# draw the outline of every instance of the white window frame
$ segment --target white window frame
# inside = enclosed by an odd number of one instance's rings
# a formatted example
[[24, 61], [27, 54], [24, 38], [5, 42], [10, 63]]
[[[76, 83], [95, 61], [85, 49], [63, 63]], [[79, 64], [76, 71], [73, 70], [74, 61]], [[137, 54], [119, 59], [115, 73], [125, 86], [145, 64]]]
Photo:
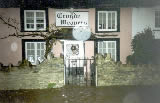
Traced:
[[[108, 45], [108, 43], [115, 43], [115, 55], [114, 53], [115, 57], [114, 60], [117, 61], [117, 42], [116, 41], [99, 41], [98, 44], [98, 53], [100, 53], [100, 49], [99, 45], [100, 43], [101, 42], [107, 43], [106, 44], [106, 50], [105, 48], [106, 51], [102, 51], [104, 52], [101, 54], [104, 55], [104, 53], [108, 53], [108, 48], [109, 50]], [[111, 57], [112, 59], [112, 55], [111, 53]], [[103, 50], [105, 50], [103, 49], [102, 49], [103, 47], [101, 49]], [[110, 49], [111, 49], [111, 48], [110, 47]], [[112, 47], [112, 49], [113, 49], [113, 48]]]
[[[45, 10], [24, 10], [24, 30], [27, 31], [42, 31], [46, 30], [46, 15]], [[43, 12], [44, 14], [44, 28], [42, 29], [37, 29], [36, 24], [40, 24], [41, 23], [36, 23], [36, 12]], [[33, 12], [34, 14], [34, 28], [33, 29], [29, 29], [27, 28], [26, 15], [27, 12]]]
[[37, 55], [37, 43], [44, 43], [44, 53], [45, 55], [46, 47], [46, 43], [44, 42], [27, 42], [29, 41], [25, 42], [25, 59], [27, 59], [28, 61], [27, 54], [28, 54], [27, 51], [28, 50], [27, 47], [27, 43], [33, 43], [35, 48], [34, 52], [35, 54], [35, 61], [30, 63], [32, 63], [32, 65], [34, 65], [38, 64]]
[[[98, 21], [97, 28], [98, 26], [98, 31], [117, 31], [117, 11], [98, 11]], [[110, 14], [115, 13], [115, 29], [108, 29], [108, 13], [112, 13]], [[106, 13], [106, 29], [99, 29], [100, 25], [99, 24], [99, 13]], [[110, 17], [112, 18], [112, 16]], [[112, 19], [110, 20], [112, 21]], [[111, 23], [112, 26], [112, 22]]]
[[160, 9], [157, 9], [157, 11], [156, 9], [154, 13], [155, 19], [154, 25], [156, 29], [158, 29], [156, 28], [160, 29], [160, 14], [159, 15], [158, 17], [159, 21], [158, 19], [159, 23], [159, 26], [157, 28], [156, 23], [157, 22], [156, 19], [156, 12], [159, 12], [160, 13]]

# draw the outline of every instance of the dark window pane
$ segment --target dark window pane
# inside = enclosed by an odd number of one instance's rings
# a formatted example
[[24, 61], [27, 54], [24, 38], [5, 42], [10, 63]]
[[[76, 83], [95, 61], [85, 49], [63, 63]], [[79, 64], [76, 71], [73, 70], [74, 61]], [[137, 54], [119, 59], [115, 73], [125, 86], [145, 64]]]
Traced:
[[99, 13], [99, 29], [102, 29], [102, 13]]

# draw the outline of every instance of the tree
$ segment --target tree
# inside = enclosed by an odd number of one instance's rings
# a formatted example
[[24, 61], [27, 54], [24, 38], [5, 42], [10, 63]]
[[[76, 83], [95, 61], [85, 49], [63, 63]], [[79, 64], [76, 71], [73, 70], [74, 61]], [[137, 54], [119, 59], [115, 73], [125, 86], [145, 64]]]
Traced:
[[133, 64], [154, 64], [155, 62], [155, 50], [154, 46], [155, 42], [156, 41], [152, 31], [151, 28], [147, 27], [149, 28], [144, 29], [144, 31], [137, 33], [135, 37], [133, 38], [131, 46], [132, 46], [132, 48], [133, 54], [127, 57], [127, 62], [129, 62]]

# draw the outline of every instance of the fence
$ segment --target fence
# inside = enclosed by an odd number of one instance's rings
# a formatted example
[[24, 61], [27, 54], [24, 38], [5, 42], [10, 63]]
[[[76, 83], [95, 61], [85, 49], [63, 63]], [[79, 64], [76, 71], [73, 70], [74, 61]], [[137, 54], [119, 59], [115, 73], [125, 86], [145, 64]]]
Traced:
[[64, 67], [65, 71], [64, 73], [65, 77], [65, 84], [68, 85], [81, 85], [92, 86], [90, 85], [94, 86], [95, 84], [95, 60], [93, 59], [69, 59], [65, 60], [65, 69]]

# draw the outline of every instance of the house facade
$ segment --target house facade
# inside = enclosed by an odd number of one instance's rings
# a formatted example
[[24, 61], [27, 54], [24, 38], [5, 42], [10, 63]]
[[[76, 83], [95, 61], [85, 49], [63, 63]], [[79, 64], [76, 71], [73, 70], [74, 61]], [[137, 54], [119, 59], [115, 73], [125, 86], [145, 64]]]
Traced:
[[160, 32], [160, 6], [150, 6], [152, 7], [148, 7], [134, 8], [136, 7], [132, 8], [132, 37], [133, 37], [137, 34], [135, 33], [141, 32], [146, 28], [150, 27], [154, 33], [154, 35], [156, 39], [160, 39], [160, 34], [159, 36]]
[[[84, 29], [77, 33], [85, 32], [89, 28], [90, 32], [95, 35], [95, 39], [90, 38], [85, 41], [80, 41], [73, 38], [69, 39], [60, 39], [53, 47], [52, 53], [56, 57], [63, 55], [65, 60], [65, 58], [81, 59], [85, 58], [90, 59], [98, 53], [105, 54], [105, 53], [110, 54], [112, 59], [115, 61], [120, 61], [125, 64], [126, 62], [126, 57], [132, 53], [131, 46], [131, 42], [132, 38], [137, 32], [142, 31], [145, 26], [150, 26], [154, 28], [154, 23], [158, 23], [155, 26], [159, 28], [159, 20], [160, 14], [156, 10], [155, 19], [151, 16], [155, 13], [149, 9], [145, 8], [136, 8], [132, 6], [114, 5], [114, 2], [103, 5], [103, 1], [101, 4], [92, 6], [91, 7], [61, 8], [54, 6], [35, 7], [28, 5], [30, 6], [15, 7], [11, 6], [6, 8], [0, 8], [0, 15], [4, 17], [13, 18], [18, 22], [17, 26], [21, 32], [25, 34], [29, 33], [42, 31], [47, 32], [47, 28], [54, 24], [56, 27], [68, 29], [74, 30], [74, 29], [79, 27]], [[10, 35], [10, 37], [0, 40], [0, 62], [6, 66], [10, 63], [17, 66], [19, 61], [22, 61], [22, 59], [27, 59], [34, 65], [44, 60], [45, 46], [45, 42], [43, 38], [38, 36], [32, 37], [34, 36], [18, 38]], [[0, 21], [0, 37], [4, 37], [11, 34], [18, 32], [13, 28], [8, 26], [2, 21]], [[67, 35], [73, 35], [71, 33]], [[82, 36], [77, 38], [82, 38]], [[156, 20], [156, 22], [153, 21]]]

